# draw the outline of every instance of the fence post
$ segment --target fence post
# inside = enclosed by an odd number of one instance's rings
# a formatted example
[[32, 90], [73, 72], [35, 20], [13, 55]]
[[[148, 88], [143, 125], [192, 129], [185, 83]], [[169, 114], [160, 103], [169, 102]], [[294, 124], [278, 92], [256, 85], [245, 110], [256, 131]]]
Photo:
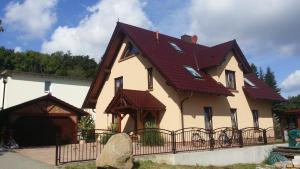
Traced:
[[238, 136], [239, 140], [238, 138], [239, 142], [240, 147], [243, 147], [243, 139], [242, 130], [237, 130], [238, 132]]
[[55, 157], [55, 164], [57, 167], [58, 163], [58, 159], [59, 161], [58, 155], [59, 157], [58, 151], [59, 145], [58, 141], [59, 137], [57, 132], [56, 135], [56, 144]]
[[176, 144], [175, 133], [173, 130], [171, 133], [171, 140], [172, 144], [171, 142], [172, 146], [172, 153], [175, 154], [176, 152]]
[[209, 140], [210, 146], [210, 150], [214, 150], [214, 146], [215, 142], [213, 136], [213, 131], [211, 130], [209, 130], [209, 138], [210, 142]]
[[263, 138], [264, 144], [267, 144], [267, 138], [266, 129], [263, 129]]

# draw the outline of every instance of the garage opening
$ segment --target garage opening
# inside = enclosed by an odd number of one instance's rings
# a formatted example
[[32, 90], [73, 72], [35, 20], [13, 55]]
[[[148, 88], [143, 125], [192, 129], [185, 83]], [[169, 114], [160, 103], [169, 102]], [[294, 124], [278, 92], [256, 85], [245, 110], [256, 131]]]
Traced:
[[11, 134], [14, 139], [21, 147], [34, 146], [41, 146], [56, 145], [56, 138], [59, 136], [61, 143], [77, 143], [77, 123], [81, 116], [88, 114], [84, 111], [58, 99], [51, 95], [47, 95], [12, 107], [4, 110], [0, 113], [6, 114], [7, 123], [6, 126], [12, 131]]

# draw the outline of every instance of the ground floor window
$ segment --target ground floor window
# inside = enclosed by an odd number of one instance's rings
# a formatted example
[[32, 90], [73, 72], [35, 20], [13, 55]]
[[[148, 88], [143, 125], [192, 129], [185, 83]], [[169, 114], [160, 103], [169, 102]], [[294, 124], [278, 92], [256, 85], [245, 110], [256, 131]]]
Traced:
[[212, 118], [212, 108], [210, 107], [204, 107], [204, 115], [205, 129], [209, 130], [213, 129]]
[[237, 109], [231, 108], [233, 109], [230, 109], [231, 114], [231, 118], [232, 128], [237, 129], [238, 128], [237, 115]]
[[259, 119], [258, 110], [252, 110], [253, 120], [254, 126], [255, 128], [259, 128], [259, 124], [258, 117]]

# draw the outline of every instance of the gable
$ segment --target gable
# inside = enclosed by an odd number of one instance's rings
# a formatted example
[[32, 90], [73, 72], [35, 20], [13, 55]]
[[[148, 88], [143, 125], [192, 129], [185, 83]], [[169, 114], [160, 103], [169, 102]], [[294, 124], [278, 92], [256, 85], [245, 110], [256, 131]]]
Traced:
[[59, 116], [63, 115], [74, 116], [83, 116], [89, 114], [84, 111], [71, 105], [48, 94], [48, 95], [43, 96], [23, 103], [18, 105], [13, 106], [9, 108], [5, 109], [1, 111], [2, 114], [6, 114], [23, 115], [35, 115], [46, 116], [44, 115], [51, 116]]
[[[140, 50], [142, 54], [157, 70], [160, 73], [170, 86], [177, 90], [201, 92], [205, 93], [229, 96], [227, 95], [232, 95], [225, 87], [219, 84], [207, 74], [199, 69], [198, 72], [203, 78], [203, 80], [194, 79], [184, 68], [184, 65], [192, 67], [196, 70], [195, 58], [190, 55], [195, 48], [200, 49], [206, 49], [207, 47], [201, 45], [188, 43], [178, 39], [161, 34], [159, 34], [159, 39], [156, 39], [156, 33], [154, 32], [135, 27], [121, 23], [118, 23], [111, 39], [104, 55], [99, 65], [98, 73], [91, 86], [83, 105], [84, 108], [95, 108], [96, 103], [105, 81], [111, 70], [112, 65], [115, 61], [119, 50], [122, 44], [123, 37], [128, 37], [136, 46]], [[178, 52], [171, 46], [171, 42], [175, 44], [182, 49], [182, 52]]]

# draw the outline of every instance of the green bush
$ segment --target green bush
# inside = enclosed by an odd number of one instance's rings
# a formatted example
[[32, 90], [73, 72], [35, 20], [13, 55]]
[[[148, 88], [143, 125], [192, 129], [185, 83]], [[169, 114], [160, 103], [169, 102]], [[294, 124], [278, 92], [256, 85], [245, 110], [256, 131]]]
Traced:
[[117, 125], [115, 124], [111, 124], [110, 127], [108, 127], [109, 132], [103, 133], [103, 134], [100, 139], [100, 143], [102, 144], [106, 144], [112, 135], [116, 134], [117, 132]]
[[145, 129], [143, 133], [141, 135], [141, 145], [146, 146], [160, 146], [164, 145], [165, 141], [163, 137], [161, 135], [159, 131], [159, 129], [157, 129], [155, 124], [151, 123], [147, 124], [145, 124]]
[[81, 117], [80, 122], [79, 120], [78, 128], [81, 133], [81, 135], [83, 139], [83, 140], [90, 141], [94, 141], [95, 139], [95, 124], [93, 118], [89, 115], [90, 116], [85, 116]]

